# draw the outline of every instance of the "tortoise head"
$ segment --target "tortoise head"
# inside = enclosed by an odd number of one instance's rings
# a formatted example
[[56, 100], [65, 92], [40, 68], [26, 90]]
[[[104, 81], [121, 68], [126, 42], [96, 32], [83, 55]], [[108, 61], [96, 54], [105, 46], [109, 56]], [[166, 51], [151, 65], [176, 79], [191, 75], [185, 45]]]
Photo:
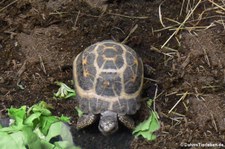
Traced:
[[98, 127], [102, 134], [105, 135], [109, 135], [117, 131], [118, 130], [118, 126], [117, 113], [110, 111], [106, 111], [102, 113], [101, 114], [101, 115]]

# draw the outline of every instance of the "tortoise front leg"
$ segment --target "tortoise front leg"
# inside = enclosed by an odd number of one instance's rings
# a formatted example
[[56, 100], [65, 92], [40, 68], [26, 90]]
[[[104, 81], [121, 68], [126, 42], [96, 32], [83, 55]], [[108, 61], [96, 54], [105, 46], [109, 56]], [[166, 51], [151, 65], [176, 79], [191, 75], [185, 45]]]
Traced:
[[92, 124], [97, 120], [97, 116], [93, 114], [86, 114], [82, 115], [79, 119], [78, 117], [77, 125], [77, 129], [81, 129], [86, 127]]
[[134, 129], [135, 128], [135, 124], [133, 119], [130, 117], [126, 115], [118, 115], [118, 117], [119, 121], [123, 123], [126, 127], [130, 129]]

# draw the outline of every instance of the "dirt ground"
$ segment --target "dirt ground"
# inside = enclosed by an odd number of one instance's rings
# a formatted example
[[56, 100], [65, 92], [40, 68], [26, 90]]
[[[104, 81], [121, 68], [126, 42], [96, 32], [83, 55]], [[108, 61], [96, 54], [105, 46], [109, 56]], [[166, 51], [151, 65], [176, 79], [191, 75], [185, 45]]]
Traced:
[[[182, 148], [191, 143], [208, 143], [225, 145], [225, 44], [224, 10], [225, 4], [219, 0], [214, 2], [221, 5], [224, 9], [206, 9], [210, 8], [216, 8], [215, 4], [205, 1], [198, 5], [195, 11], [186, 24], [184, 29], [170, 39], [164, 48], [160, 48], [174, 32], [176, 27], [186, 18], [188, 9], [197, 5], [197, 1], [169, 0], [165, 1], [161, 0], [127, 0], [115, 1], [98, 8], [78, 0], [0, 0], [0, 105], [1, 115], [5, 115], [6, 108], [11, 106], [18, 107], [25, 105], [31, 105], [39, 101], [44, 100], [54, 105], [54, 114], [59, 115], [63, 114], [72, 118], [72, 130], [75, 143], [83, 148], [109, 149], [128, 148], [134, 149], [161, 148]], [[156, 133], [158, 137], [155, 141], [149, 142], [141, 138], [134, 138], [129, 131], [124, 128], [114, 135], [109, 137], [102, 136], [94, 126], [78, 132], [75, 128], [77, 117], [74, 108], [77, 104], [75, 100], [53, 100], [53, 94], [59, 89], [53, 82], [61, 81], [71, 86], [72, 74], [72, 63], [76, 55], [86, 47], [98, 41], [106, 40], [111, 39], [119, 42], [123, 41], [137, 52], [150, 72], [146, 73], [143, 93], [143, 97], [153, 98], [158, 86], [158, 95], [155, 102], [157, 111], [160, 117], [161, 129]], [[145, 103], [134, 117], [137, 124], [147, 118], [149, 113]], [[198, 147], [186, 147], [190, 148], [200, 148]]]

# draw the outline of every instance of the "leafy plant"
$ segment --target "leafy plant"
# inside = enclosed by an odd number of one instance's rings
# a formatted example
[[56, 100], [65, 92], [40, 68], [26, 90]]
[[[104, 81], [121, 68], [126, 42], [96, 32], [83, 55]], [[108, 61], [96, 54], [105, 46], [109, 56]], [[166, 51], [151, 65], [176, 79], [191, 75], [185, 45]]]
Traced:
[[[150, 141], [154, 140], [156, 139], [156, 135], [153, 133], [156, 131], [160, 128], [160, 124], [158, 119], [158, 115], [156, 111], [150, 110], [150, 115], [148, 119], [142, 122], [137, 126], [136, 127], [134, 131], [133, 132], [133, 133], [136, 137], [141, 136], [146, 139]], [[152, 100], [150, 100], [147, 102], [148, 108], [149, 106], [149, 109], [152, 104]]]
[[57, 81], [55, 83], [59, 86], [61, 87], [59, 88], [57, 93], [54, 93], [54, 97], [59, 98], [67, 99], [68, 98], [76, 96], [76, 94], [75, 90], [72, 89], [65, 84], [61, 82]]
[[[64, 122], [69, 122], [69, 118], [62, 115], [61, 117], [53, 116], [47, 107], [52, 107], [43, 101], [38, 104], [33, 105], [31, 108], [27, 109], [27, 107], [23, 106], [19, 108], [12, 108], [8, 109], [8, 116], [15, 121], [8, 127], [0, 127], [0, 137], [1, 135], [0, 143], [1, 149], [13, 148], [22, 149], [30, 148], [31, 149], [36, 149], [40, 148], [49, 149], [66, 149], [64, 148], [73, 149], [77, 149], [79, 148], [74, 146], [71, 134], [68, 127]], [[55, 139], [59, 137], [61, 139]]]

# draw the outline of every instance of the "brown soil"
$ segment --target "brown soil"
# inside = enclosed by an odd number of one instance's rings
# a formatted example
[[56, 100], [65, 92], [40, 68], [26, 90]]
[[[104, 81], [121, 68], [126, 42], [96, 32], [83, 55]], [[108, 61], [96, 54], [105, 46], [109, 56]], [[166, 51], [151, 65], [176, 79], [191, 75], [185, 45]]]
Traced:
[[[169, 37], [174, 32], [166, 30], [153, 32], [162, 28], [158, 14], [159, 6], [163, 0], [132, 0], [116, 1], [98, 8], [96, 2], [93, 7], [84, 2], [77, 0], [23, 0], [19, 1], [3, 0], [0, 4], [0, 104], [1, 115], [5, 115], [6, 108], [11, 106], [18, 107], [22, 105], [31, 105], [39, 101], [44, 100], [54, 105], [55, 109], [53, 113], [59, 115], [63, 114], [72, 117], [72, 129], [75, 143], [85, 148], [136, 148], [140, 149], [155, 148], [182, 148], [181, 143], [220, 143], [225, 146], [225, 71], [225, 31], [223, 26], [218, 23], [213, 27], [204, 30], [182, 31], [165, 46], [170, 47], [157, 50]], [[124, 128], [113, 136], [107, 137], [101, 135], [95, 126], [76, 132], [75, 125], [77, 118], [74, 108], [77, 104], [75, 100], [53, 100], [53, 93], [58, 91], [54, 81], [61, 81], [71, 86], [72, 74], [72, 62], [76, 55], [86, 47], [98, 41], [112, 39], [121, 42], [129, 35], [126, 44], [135, 49], [142, 58], [146, 66], [151, 68], [146, 75], [145, 86], [143, 90], [143, 97], [153, 98], [157, 83], [160, 95], [156, 100], [156, 109], [160, 116], [161, 128], [157, 133], [158, 137], [155, 141], [149, 142], [141, 138], [133, 138], [130, 133]], [[182, 22], [187, 13], [179, 14], [183, 1], [173, 0], [164, 2], [161, 7], [163, 16]], [[144, 103], [141, 109], [134, 117], [137, 123], [148, 117], [148, 110]], [[196, 18], [209, 3], [205, 2], [196, 11]], [[210, 17], [201, 21], [198, 25], [208, 25], [213, 21]], [[177, 104], [173, 111], [169, 113], [171, 109], [186, 92], [187, 96]], [[171, 25], [171, 21], [163, 20], [167, 26]], [[221, 16], [214, 15], [213, 19], [221, 19]], [[138, 27], [133, 33], [128, 35], [134, 27]], [[195, 21], [187, 25], [194, 25]]]

